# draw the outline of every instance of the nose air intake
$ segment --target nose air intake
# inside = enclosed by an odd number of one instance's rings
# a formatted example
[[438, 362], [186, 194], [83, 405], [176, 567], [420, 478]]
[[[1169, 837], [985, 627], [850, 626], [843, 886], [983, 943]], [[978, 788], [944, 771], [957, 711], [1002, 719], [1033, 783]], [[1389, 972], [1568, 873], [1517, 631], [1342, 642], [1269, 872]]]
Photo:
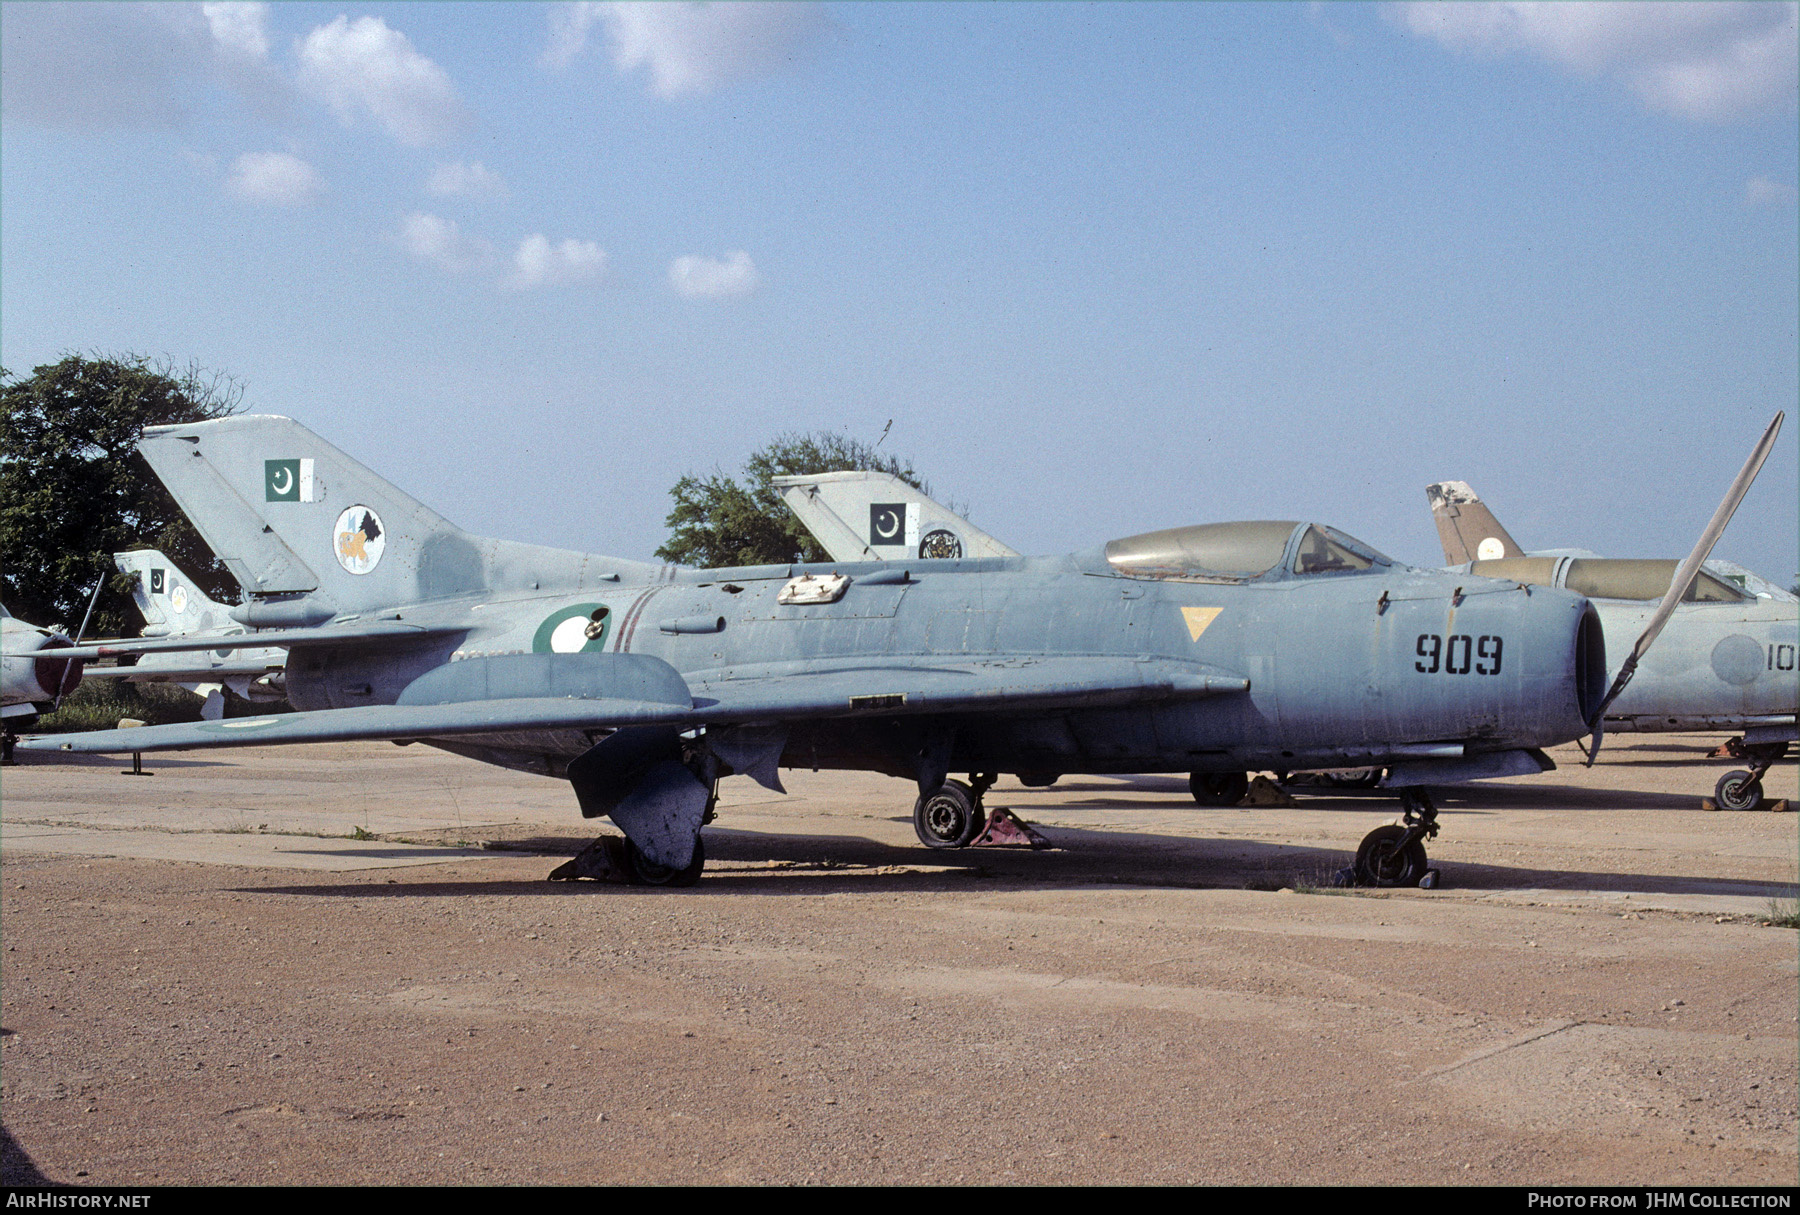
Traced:
[[1607, 679], [1604, 637], [1597, 611], [1589, 604], [1585, 608], [1576, 629], [1574, 649], [1574, 667], [1578, 708], [1582, 722], [1590, 721], [1603, 700], [1607, 689]]

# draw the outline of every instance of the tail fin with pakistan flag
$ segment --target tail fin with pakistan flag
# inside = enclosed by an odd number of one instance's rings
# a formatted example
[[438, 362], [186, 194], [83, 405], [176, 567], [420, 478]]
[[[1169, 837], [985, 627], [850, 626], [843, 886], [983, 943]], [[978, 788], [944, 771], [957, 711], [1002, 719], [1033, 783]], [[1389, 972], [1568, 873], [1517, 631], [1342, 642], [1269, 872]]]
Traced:
[[232, 617], [253, 627], [307, 627], [338, 615], [476, 594], [578, 588], [625, 579], [650, 580], [657, 576], [658, 566], [469, 535], [288, 417], [243, 415], [196, 423], [147, 428], [138, 448], [203, 537], [244, 588], [247, 602]]

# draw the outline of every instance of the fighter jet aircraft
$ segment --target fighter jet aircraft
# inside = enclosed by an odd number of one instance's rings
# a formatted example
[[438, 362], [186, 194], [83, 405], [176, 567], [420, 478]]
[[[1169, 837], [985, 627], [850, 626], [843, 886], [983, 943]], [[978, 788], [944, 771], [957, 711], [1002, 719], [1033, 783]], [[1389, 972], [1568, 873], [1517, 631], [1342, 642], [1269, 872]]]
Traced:
[[[1796, 738], [1796, 713], [1800, 706], [1800, 677], [1796, 673], [1796, 650], [1800, 645], [1800, 604], [1776, 587], [1758, 593], [1749, 587], [1767, 583], [1703, 571], [1672, 615], [1656, 650], [1606, 713], [1603, 725], [1608, 731], [1699, 731], [1719, 729], [1742, 732], [1739, 750], [1753, 768], [1725, 773], [1714, 792], [1719, 806], [1747, 810], [1762, 800], [1761, 778]], [[1525, 553], [1467, 483], [1451, 481], [1428, 485], [1426, 492], [1448, 562], [1457, 570], [1530, 584], [1579, 591], [1595, 605], [1611, 651], [1622, 658], [1626, 640], [1639, 634], [1668, 590], [1676, 561], [1608, 559], [1573, 549]]]
[[[927, 847], [965, 846], [984, 823], [980, 800], [998, 774], [1196, 772], [1238, 780], [1246, 770], [1382, 765], [1404, 801], [1403, 822], [1371, 831], [1358, 850], [1356, 871], [1363, 881], [1407, 885], [1428, 874], [1424, 842], [1439, 829], [1426, 786], [1547, 769], [1542, 748], [1592, 732], [1606, 700], [1604, 648], [1595, 611], [1575, 592], [1404, 566], [1326, 525], [1292, 521], [1205, 524], [1135, 535], [1068, 555], [689, 570], [469, 536], [288, 418], [245, 416], [148, 430], [140, 450], [250, 597], [234, 614], [256, 644], [285, 646], [292, 714], [27, 740], [22, 747], [121, 752], [370, 738], [425, 742], [469, 758], [569, 779], [584, 817], [611, 816], [637, 879], [671, 886], [699, 880], [717, 778], [737, 772], [779, 791], [781, 765], [874, 770], [916, 783], [914, 827]], [[136, 652], [242, 645], [242, 636], [132, 642]]]
[[[130, 682], [175, 682], [203, 698], [202, 719], [219, 720], [224, 713], [226, 687], [242, 699], [267, 703], [283, 700], [286, 651], [276, 646], [167, 653], [145, 653], [131, 666], [88, 668], [89, 676], [121, 678]], [[232, 609], [211, 599], [161, 552], [146, 549], [113, 554], [116, 568], [133, 577], [133, 600], [146, 622], [144, 638], [184, 638], [195, 634], [242, 633], [248, 631], [230, 617]]]

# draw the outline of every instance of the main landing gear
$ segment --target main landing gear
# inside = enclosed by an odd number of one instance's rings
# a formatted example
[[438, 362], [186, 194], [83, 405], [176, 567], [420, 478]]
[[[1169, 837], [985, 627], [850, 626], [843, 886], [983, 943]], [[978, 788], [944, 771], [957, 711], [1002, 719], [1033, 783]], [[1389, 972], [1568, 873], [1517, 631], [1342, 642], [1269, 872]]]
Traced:
[[1383, 887], [1412, 887], [1433, 888], [1437, 883], [1437, 871], [1429, 868], [1424, 842], [1438, 834], [1437, 809], [1424, 790], [1415, 788], [1400, 789], [1402, 815], [1400, 823], [1383, 826], [1369, 833], [1359, 845], [1352, 871], [1356, 885]]
[[988, 819], [981, 800], [997, 778], [994, 774], [971, 775], [969, 783], [949, 779], [930, 794], [919, 797], [915, 803], [913, 819], [918, 838], [928, 848], [945, 849], [966, 847], [981, 831]]
[[1782, 742], [1752, 746], [1740, 745], [1735, 751], [1740, 757], [1751, 760], [1752, 770], [1734, 770], [1726, 773], [1715, 786], [1715, 801], [1719, 809], [1731, 811], [1746, 811], [1755, 809], [1763, 800], [1762, 778], [1773, 764], [1781, 760], [1787, 751], [1788, 743]]
[[1191, 773], [1189, 785], [1192, 796], [1198, 805], [1210, 807], [1227, 807], [1235, 805], [1247, 794], [1250, 784], [1248, 772], [1197, 772]]

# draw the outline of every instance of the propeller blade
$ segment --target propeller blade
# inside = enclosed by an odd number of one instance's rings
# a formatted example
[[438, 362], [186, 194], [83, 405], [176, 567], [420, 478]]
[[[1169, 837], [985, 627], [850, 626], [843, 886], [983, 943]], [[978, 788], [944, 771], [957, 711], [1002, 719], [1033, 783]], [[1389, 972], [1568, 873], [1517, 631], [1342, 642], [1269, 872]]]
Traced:
[[1591, 767], [1600, 747], [1604, 713], [1631, 680], [1638, 664], [1681, 603], [1697, 578], [1701, 568], [1750, 487], [1771, 450], [1785, 418], [1785, 411], [1778, 411], [1728, 490], [1695, 547], [1677, 569], [1659, 607], [1646, 626], [1589, 723], [1594, 738], [1586, 763]]

